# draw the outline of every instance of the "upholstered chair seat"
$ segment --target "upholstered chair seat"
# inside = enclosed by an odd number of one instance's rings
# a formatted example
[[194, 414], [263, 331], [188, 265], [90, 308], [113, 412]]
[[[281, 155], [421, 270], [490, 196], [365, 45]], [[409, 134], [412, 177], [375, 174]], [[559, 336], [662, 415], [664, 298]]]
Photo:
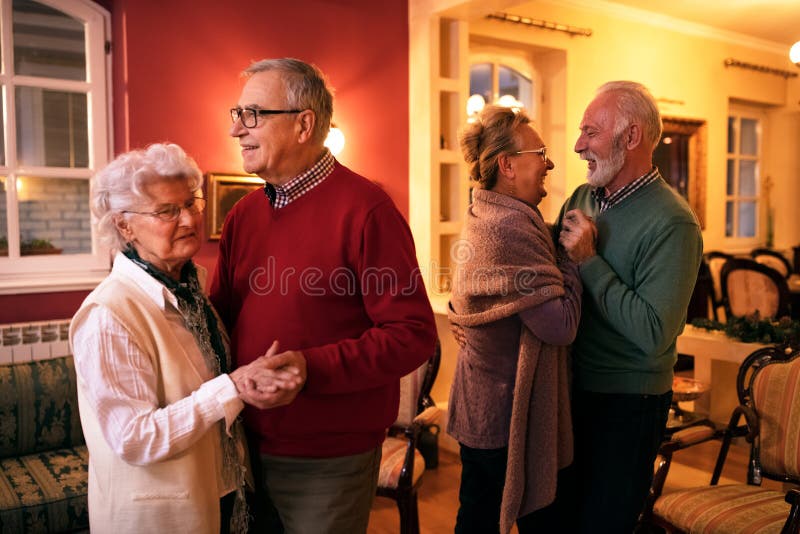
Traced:
[[668, 522], [686, 532], [715, 532], [733, 534], [741, 533], [764, 534], [780, 534], [792, 507], [786, 502], [784, 493], [755, 486], [739, 485], [723, 485], [682, 490], [666, 494], [657, 501], [654, 507], [654, 513]]

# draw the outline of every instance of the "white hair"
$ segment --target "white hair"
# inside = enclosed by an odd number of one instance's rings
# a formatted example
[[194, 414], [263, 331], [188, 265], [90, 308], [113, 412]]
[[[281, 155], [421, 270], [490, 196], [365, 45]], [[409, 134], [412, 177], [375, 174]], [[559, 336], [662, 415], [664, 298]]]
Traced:
[[189, 188], [193, 192], [200, 190], [203, 184], [203, 175], [195, 162], [179, 145], [168, 143], [157, 143], [140, 150], [134, 150], [120, 155], [93, 177], [91, 192], [91, 210], [96, 219], [97, 234], [100, 240], [114, 251], [126, 249], [127, 243], [116, 228], [116, 221], [123, 211], [133, 209], [144, 200], [150, 200], [144, 192], [144, 186], [161, 181], [172, 180], [185, 180]]

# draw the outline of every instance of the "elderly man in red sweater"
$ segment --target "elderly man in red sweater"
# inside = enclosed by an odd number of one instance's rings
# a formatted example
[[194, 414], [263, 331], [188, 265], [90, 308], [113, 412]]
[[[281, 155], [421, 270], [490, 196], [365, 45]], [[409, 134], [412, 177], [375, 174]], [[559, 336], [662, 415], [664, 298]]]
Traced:
[[266, 180], [265, 190], [251, 193], [236, 204], [224, 222], [217, 268], [211, 284], [211, 299], [228, 327], [237, 364], [242, 366], [266, 351], [275, 339], [285, 351], [273, 357], [273, 366], [298, 369], [307, 381], [301, 390], [276, 390], [267, 409], [245, 409], [245, 423], [260, 453], [263, 475], [262, 487], [281, 521], [285, 533], [365, 533], [376, 486], [384, 431], [397, 417], [400, 377], [418, 367], [434, 352], [436, 326], [417, 263], [410, 228], [383, 189], [338, 163], [324, 145], [332, 114], [332, 96], [319, 69], [294, 59], [274, 59], [255, 62], [244, 72], [247, 77], [237, 107], [231, 110], [233, 124], [229, 134], [240, 141], [245, 170]]

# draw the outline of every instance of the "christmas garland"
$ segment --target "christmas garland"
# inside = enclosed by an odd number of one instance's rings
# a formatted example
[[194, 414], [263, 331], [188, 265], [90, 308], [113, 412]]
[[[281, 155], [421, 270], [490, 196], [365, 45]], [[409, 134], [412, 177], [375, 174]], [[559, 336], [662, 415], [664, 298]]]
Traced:
[[729, 337], [745, 342], [755, 342], [765, 344], [773, 344], [797, 347], [800, 343], [800, 321], [793, 320], [788, 317], [783, 317], [776, 321], [769, 318], [761, 319], [759, 312], [743, 317], [732, 317], [725, 323], [703, 318], [698, 318], [691, 321], [692, 326], [712, 331], [723, 331]]

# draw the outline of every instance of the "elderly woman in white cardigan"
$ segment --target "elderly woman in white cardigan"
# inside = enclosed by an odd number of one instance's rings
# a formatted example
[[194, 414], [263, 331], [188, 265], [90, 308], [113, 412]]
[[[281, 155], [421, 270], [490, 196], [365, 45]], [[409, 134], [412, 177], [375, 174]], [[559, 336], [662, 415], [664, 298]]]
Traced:
[[72, 321], [70, 335], [78, 378], [80, 415], [89, 453], [89, 514], [91, 531], [100, 533], [181, 532], [205, 533], [240, 532], [247, 530], [243, 485], [249, 475], [245, 443], [238, 416], [244, 401], [270, 408], [278, 397], [285, 403], [285, 392], [298, 391], [304, 380], [304, 369], [268, 370], [263, 363], [277, 351], [277, 344], [253, 364], [232, 371], [228, 336], [201, 288], [206, 272], [191, 261], [202, 241], [202, 175], [196, 164], [175, 144], [154, 144], [145, 149], [123, 154], [95, 176], [92, 185], [92, 207], [101, 237], [116, 251], [112, 272], [86, 299]]

